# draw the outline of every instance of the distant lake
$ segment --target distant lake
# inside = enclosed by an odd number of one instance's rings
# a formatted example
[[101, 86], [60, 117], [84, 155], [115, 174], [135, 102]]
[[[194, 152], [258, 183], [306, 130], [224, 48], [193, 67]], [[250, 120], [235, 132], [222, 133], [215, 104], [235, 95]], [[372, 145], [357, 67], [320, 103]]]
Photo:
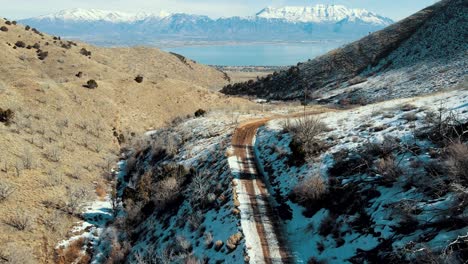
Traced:
[[240, 44], [218, 45], [189, 46], [177, 47], [163, 48], [163, 50], [177, 53], [203, 64], [229, 66], [285, 66], [294, 65], [300, 62], [306, 61], [343, 45], [346, 42], [334, 41], [322, 41], [320, 42], [292, 43], [268, 43]]

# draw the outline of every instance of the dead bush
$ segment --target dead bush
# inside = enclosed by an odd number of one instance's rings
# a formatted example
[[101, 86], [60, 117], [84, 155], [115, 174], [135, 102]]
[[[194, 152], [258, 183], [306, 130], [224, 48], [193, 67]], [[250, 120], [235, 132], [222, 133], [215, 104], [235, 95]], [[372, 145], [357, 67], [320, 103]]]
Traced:
[[33, 220], [34, 222], [34, 217], [28, 213], [22, 210], [18, 209], [13, 215], [11, 215], [4, 220], [5, 224], [15, 228], [20, 231], [26, 231], [32, 228]]
[[47, 177], [44, 185], [50, 187], [60, 186], [63, 182], [63, 179], [62, 174], [61, 174], [56, 170], [54, 170], [50, 169], [47, 173]]
[[84, 255], [82, 251], [85, 244], [85, 239], [82, 237], [71, 242], [66, 248], [58, 250], [58, 259], [57, 263], [77, 263]]
[[213, 236], [211, 232], [205, 232], [204, 235], [204, 243], [206, 248], [209, 249], [213, 246]]
[[296, 121], [289, 121], [286, 125], [285, 129], [292, 134], [293, 138], [290, 147], [293, 153], [293, 156], [297, 156], [297, 158], [301, 158], [303, 155], [307, 158], [313, 157], [315, 155], [320, 153], [325, 147], [325, 143], [318, 139], [317, 138], [318, 135], [326, 131], [327, 129], [326, 125], [317, 117], [311, 116], [308, 116], [297, 119]]
[[44, 154], [47, 159], [52, 162], [58, 162], [60, 161], [61, 153], [60, 148], [56, 146], [51, 146], [53, 147], [49, 147]]
[[315, 175], [297, 184], [294, 189], [293, 194], [295, 195], [296, 199], [299, 203], [308, 203], [313, 201], [320, 200], [327, 191], [327, 187], [323, 179], [320, 175]]
[[235, 234], [230, 236], [226, 242], [226, 247], [231, 251], [235, 250], [240, 243], [243, 237], [242, 233], [237, 233]]
[[177, 179], [178, 178], [173, 177], [169, 177], [161, 181], [157, 184], [156, 193], [154, 197], [156, 204], [160, 204], [163, 208], [164, 207], [166, 203], [174, 198], [180, 190], [180, 184]]
[[0, 182], [0, 202], [4, 201], [5, 200], [14, 193], [15, 190], [14, 189], [11, 185], [4, 182]]
[[22, 166], [23, 168], [28, 170], [33, 168], [34, 164], [33, 163], [33, 155], [30, 149], [29, 148], [25, 148], [21, 157]]
[[214, 249], [217, 251], [220, 251], [224, 244], [223, 241], [219, 240], [217, 240], [214, 245]]
[[393, 157], [389, 156], [389, 157], [379, 159], [376, 163], [376, 169], [379, 174], [383, 176], [384, 180], [384, 181], [393, 182], [397, 180], [402, 174], [402, 170], [401, 169]]
[[85, 202], [87, 202], [91, 196], [89, 190], [84, 187], [71, 187], [73, 188], [69, 188], [69, 190], [67, 193], [66, 206], [65, 210], [69, 213], [74, 215], [81, 212]]
[[424, 120], [425, 124], [425, 128], [421, 129], [420, 131], [416, 131], [416, 136], [421, 138], [427, 138], [433, 142], [443, 147], [444, 147], [454, 142], [463, 142], [468, 140], [468, 123], [466, 120], [462, 120], [454, 111], [450, 111], [443, 108], [441, 108], [436, 112], [426, 112]]
[[457, 142], [459, 143], [453, 143], [447, 147], [447, 156], [446, 163], [449, 170], [449, 174], [452, 180], [457, 183], [468, 184], [468, 146], [465, 144]]
[[189, 252], [192, 250], [192, 246], [190, 241], [186, 238], [182, 236], [177, 236], [176, 239], [175, 244], [175, 248], [176, 252], [183, 254], [191, 253]]
[[210, 192], [211, 186], [209, 181], [209, 177], [208, 173], [204, 172], [198, 172], [193, 178], [185, 193], [193, 207], [195, 208], [199, 207], [204, 208], [208, 205], [208, 195]]

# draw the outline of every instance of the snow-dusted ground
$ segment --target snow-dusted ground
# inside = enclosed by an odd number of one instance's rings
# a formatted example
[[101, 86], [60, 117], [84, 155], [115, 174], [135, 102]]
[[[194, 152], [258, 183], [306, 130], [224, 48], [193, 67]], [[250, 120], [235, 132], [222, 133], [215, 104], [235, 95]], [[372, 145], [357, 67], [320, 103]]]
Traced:
[[[174, 128], [174, 135], [183, 137], [184, 141], [176, 155], [169, 160], [161, 162], [174, 162], [188, 168], [192, 168], [199, 172], [208, 172], [206, 179], [208, 186], [219, 186], [223, 188], [221, 195], [217, 195], [215, 202], [216, 206], [201, 210], [195, 210], [189, 200], [184, 200], [176, 212], [171, 215], [160, 215], [156, 213], [150, 214], [133, 232], [138, 234], [133, 242], [128, 261], [132, 263], [139, 259], [152, 259], [163, 256], [171, 250], [175, 241], [183, 241], [190, 249], [190, 254], [201, 260], [205, 259], [212, 263], [219, 261], [225, 261], [222, 263], [242, 263], [244, 259], [244, 240], [241, 240], [237, 248], [231, 251], [226, 248], [226, 241], [233, 235], [241, 231], [239, 217], [231, 211], [235, 208], [232, 199], [231, 179], [232, 179], [225, 154], [230, 140], [230, 136], [235, 126], [230, 117], [210, 116], [188, 120]], [[191, 218], [201, 217], [199, 227], [194, 228], [189, 223]], [[223, 241], [223, 247], [219, 250], [215, 250], [215, 241]], [[158, 130], [146, 134], [154, 139], [158, 138]], [[145, 170], [150, 170], [152, 164], [149, 157], [145, 157], [146, 161], [140, 161], [149, 164]], [[184, 260], [173, 256], [171, 263], [177, 263]], [[132, 175], [130, 181], [137, 181], [136, 176]]]
[[[406, 188], [405, 184], [421, 170], [410, 167], [415, 160], [427, 161], [431, 158], [427, 149], [431, 146], [430, 142], [413, 138], [414, 131], [421, 127], [425, 111], [434, 110], [442, 107], [454, 110], [462, 121], [468, 119], [468, 90], [456, 90], [417, 98], [393, 100], [344, 111], [332, 112], [320, 115], [320, 119], [332, 130], [321, 135], [321, 139], [333, 145], [317, 158], [299, 167], [288, 164], [288, 157], [291, 153], [289, 146], [292, 136], [282, 131], [284, 120], [274, 120], [258, 131], [256, 149], [262, 164], [265, 169], [270, 186], [270, 190], [276, 198], [282, 197], [291, 210], [293, 217], [285, 222], [291, 247], [299, 262], [306, 262], [312, 257], [317, 260], [325, 260], [329, 263], [348, 263], [350, 258], [360, 256], [359, 252], [370, 250], [390, 239], [395, 239], [390, 246], [395, 251], [416, 255], [418, 251], [426, 254], [425, 246], [436, 252], [440, 252], [459, 236], [468, 235], [468, 223], [464, 228], [453, 230], [443, 229], [431, 237], [431, 228], [422, 228], [406, 235], [397, 235], [395, 229], [401, 219], [393, 208], [403, 202], [411, 203], [418, 212], [414, 217], [420, 222], [433, 223], [444, 216], [438, 215], [438, 211], [453, 205], [454, 199], [453, 193], [449, 192], [437, 198], [429, 197], [418, 187]], [[326, 207], [313, 212], [313, 215], [304, 216], [304, 208], [286, 198], [299, 182], [318, 173], [325, 178], [330, 177], [328, 172], [335, 162], [333, 154], [345, 149], [352, 151], [367, 144], [381, 142], [387, 136], [398, 138], [404, 143], [418, 145], [423, 151], [418, 154], [401, 153], [396, 157], [401, 161], [400, 165], [403, 175], [391, 186], [381, 186], [373, 182], [382, 175], [354, 174], [337, 178], [344, 187], [355, 184], [358, 190], [371, 190], [378, 194], [366, 200], [365, 214], [369, 215], [371, 224], [364, 231], [353, 226], [353, 222], [362, 215], [357, 212], [351, 214], [331, 215], [333, 222], [338, 223], [338, 233], [321, 236], [321, 225], [331, 212]], [[410, 103], [417, 108], [407, 111], [401, 111], [401, 105]], [[418, 120], [408, 122], [405, 117], [409, 112], [414, 114]], [[466, 207], [463, 215], [468, 216], [468, 211]], [[353, 259], [358, 262], [363, 259]], [[431, 181], [429, 178], [422, 181]], [[425, 236], [424, 242], [420, 241]]]

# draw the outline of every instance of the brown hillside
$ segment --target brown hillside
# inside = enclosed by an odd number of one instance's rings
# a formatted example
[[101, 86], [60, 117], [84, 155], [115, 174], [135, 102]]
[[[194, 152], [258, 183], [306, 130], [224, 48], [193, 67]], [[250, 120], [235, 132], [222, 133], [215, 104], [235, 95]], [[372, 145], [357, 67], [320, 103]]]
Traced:
[[[359, 102], [361, 96], [367, 101], [377, 101], [383, 99], [413, 96], [439, 90], [450, 86], [462, 79], [464, 72], [460, 68], [466, 59], [466, 14], [467, 10], [466, 1], [460, 0], [443, 0], [414, 14], [386, 28], [324, 55], [292, 67], [288, 70], [273, 74], [256, 81], [228, 85], [222, 89], [222, 93], [236, 95], [255, 95], [263, 98], [278, 99], [302, 99], [307, 89], [309, 97], [323, 98], [325, 92], [355, 85], [370, 80], [366, 84], [352, 88], [360, 89], [361, 93], [348, 98], [344, 95], [336, 96], [336, 99], [345, 99]], [[454, 79], [453, 83], [445, 83], [443, 79]], [[373, 93], [379, 93], [373, 98], [369, 98]], [[414, 91], [410, 91], [409, 86], [414, 87]]]
[[[208, 89], [218, 89], [227, 83], [223, 73], [209, 67], [197, 64], [189, 60], [151, 48], [99, 48], [82, 43], [73, 43], [27, 29], [22, 25], [7, 25], [5, 20], [0, 19], [0, 27], [7, 27], [0, 31], [0, 191], [5, 186], [14, 191], [4, 199], [0, 198], [0, 262], [8, 258], [12, 263], [45, 262], [54, 259], [53, 249], [60, 240], [65, 239], [72, 224], [79, 220], [67, 214], [63, 208], [71, 204], [72, 194], [81, 187], [92, 195], [99, 185], [105, 184], [102, 175], [107, 173], [117, 157], [119, 148], [117, 137], [122, 134], [127, 141], [131, 132], [140, 133], [151, 128], [159, 127], [178, 116], [192, 115], [199, 108], [205, 109], [227, 107], [245, 104], [242, 100], [232, 99]], [[19, 220], [24, 216], [30, 222], [23, 231], [13, 221]], [[83, 87], [90, 80], [95, 80], [98, 86], [95, 90]], [[138, 74], [143, 77], [141, 84], [135, 81]]]

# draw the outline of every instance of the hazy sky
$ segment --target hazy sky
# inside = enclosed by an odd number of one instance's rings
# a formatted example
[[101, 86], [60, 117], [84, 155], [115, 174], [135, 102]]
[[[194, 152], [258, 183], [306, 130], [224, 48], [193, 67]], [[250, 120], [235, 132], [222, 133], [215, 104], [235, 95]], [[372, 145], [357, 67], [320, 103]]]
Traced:
[[0, 0], [1, 12], [0, 16], [16, 19], [29, 17], [56, 12], [63, 9], [74, 8], [91, 8], [132, 12], [152, 12], [156, 13], [162, 10], [170, 12], [180, 12], [196, 14], [204, 14], [212, 17], [229, 16], [244, 16], [253, 15], [264, 7], [269, 6], [283, 6], [288, 5], [299, 6], [314, 5], [319, 3], [328, 4], [340, 4], [355, 8], [364, 8], [378, 13], [396, 20], [403, 18], [423, 8], [436, 2], [435, 0], [310, 0], [306, 1], [302, 0], [194, 0], [77, 0]]

